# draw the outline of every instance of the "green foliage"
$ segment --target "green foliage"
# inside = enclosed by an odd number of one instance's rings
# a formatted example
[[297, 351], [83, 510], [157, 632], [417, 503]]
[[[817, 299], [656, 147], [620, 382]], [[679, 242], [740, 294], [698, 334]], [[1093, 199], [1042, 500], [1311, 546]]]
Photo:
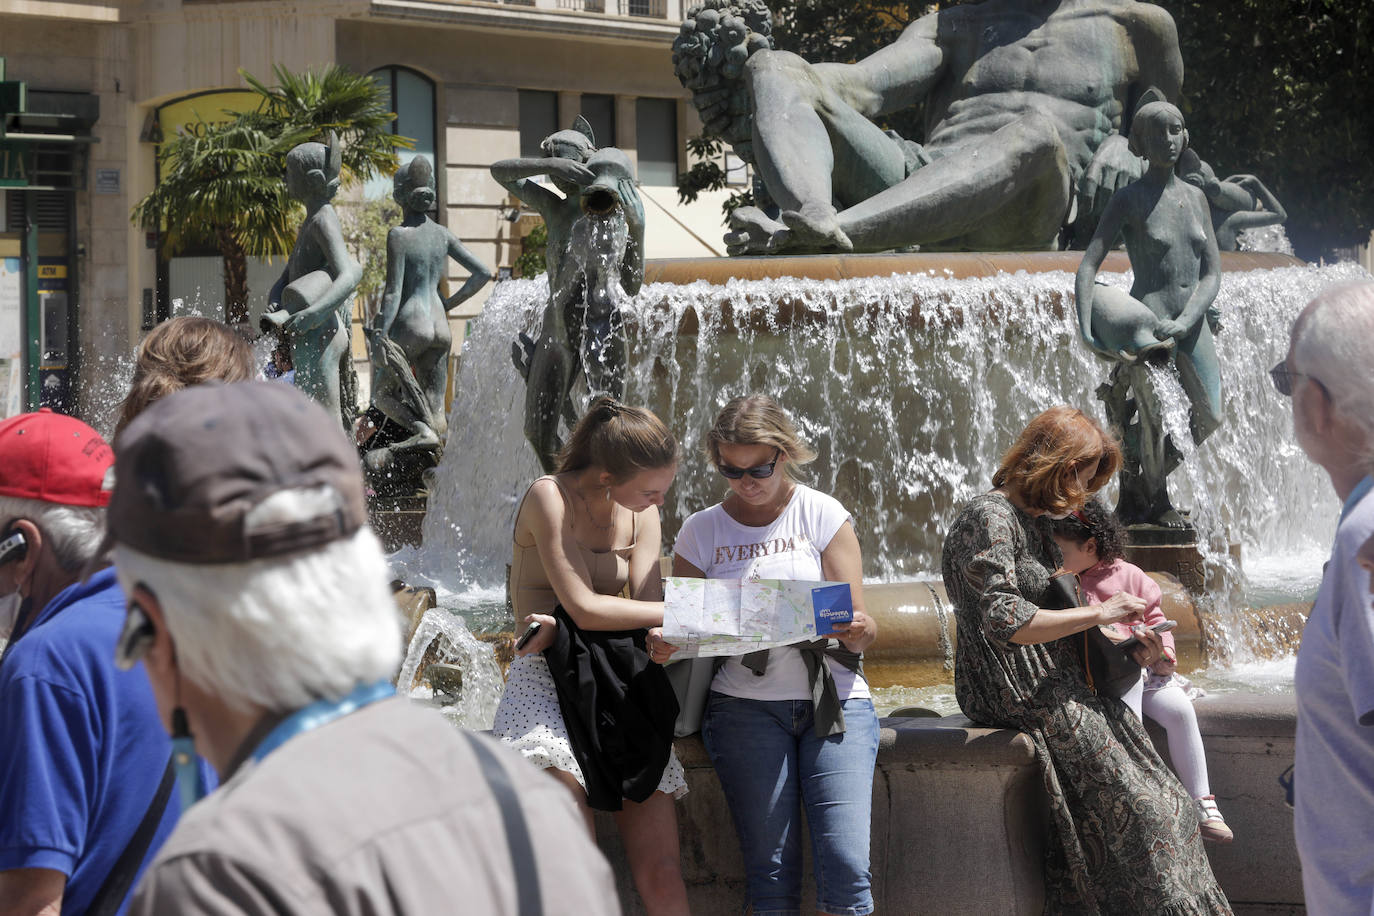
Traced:
[[402, 216], [401, 208], [388, 196], [362, 202], [346, 202], [337, 207], [345, 242], [351, 255], [363, 267], [363, 275], [356, 292], [358, 302], [362, 305], [365, 318], [370, 319], [379, 310], [386, 279], [386, 263], [387, 239], [390, 229], [399, 224]]
[[310, 134], [307, 139], [324, 140], [332, 130], [342, 144], [342, 159], [346, 174], [357, 180], [365, 181], [377, 175], [390, 175], [398, 166], [396, 150], [413, 148], [413, 140], [391, 133], [391, 125], [396, 116], [389, 109], [389, 92], [368, 75], [355, 73], [343, 67], [331, 64], [318, 71], [292, 73], [279, 65], [273, 68], [278, 85], [269, 87], [243, 70], [239, 71], [245, 82], [264, 99], [260, 112], [245, 116], [259, 121], [266, 133], [284, 135], [298, 131]]
[[518, 278], [532, 278], [544, 273], [546, 269], [547, 226], [541, 221], [522, 240], [521, 254], [513, 266], [512, 274]]
[[408, 138], [394, 136], [389, 127], [396, 116], [388, 110], [389, 92], [371, 78], [331, 64], [321, 71], [294, 74], [278, 66], [274, 71], [279, 85], [270, 88], [242, 70], [241, 75], [264, 100], [257, 111], [233, 114], [226, 122], [204, 125], [204, 131], [169, 138], [159, 149], [159, 185], [134, 207], [131, 220], [145, 229], [160, 231], [164, 257], [172, 257], [194, 244], [214, 244], [225, 261], [226, 317], [230, 322], [246, 320], [246, 256], [272, 256], [290, 253], [303, 210], [289, 197], [283, 177], [286, 155], [292, 147], [310, 140], [324, 140], [331, 130], [341, 142], [345, 173], [360, 181], [396, 168], [396, 150], [414, 145]]
[[[263, 131], [251, 119], [237, 118], [227, 122], [202, 124], [202, 129], [173, 137], [162, 145], [158, 155], [162, 175], [156, 188], [133, 208], [132, 221], [148, 230], [160, 230], [164, 256], [170, 257], [195, 244], [218, 244], [217, 233], [227, 230], [248, 255], [268, 256], [290, 251], [300, 208], [289, 198], [279, 168], [269, 169], [263, 165], [278, 156], [283, 138]], [[303, 135], [296, 133], [286, 138], [288, 142]]]
[[[1154, 0], [1175, 16], [1185, 70], [1183, 107], [1194, 146], [1221, 174], [1256, 173], [1288, 210], [1287, 232], [1298, 254], [1311, 260], [1368, 241], [1374, 218], [1374, 115], [1374, 7], [1365, 0]], [[930, 11], [958, 5], [952, 1], [892, 3], [887, 0], [769, 0], [774, 17], [773, 45], [814, 61], [853, 62], [891, 44], [909, 22]], [[707, 162], [679, 177], [680, 199], [687, 203], [702, 190], [724, 187], [719, 165]], [[891, 114], [882, 125], [920, 143], [925, 137], [924, 113], [919, 106]]]
[[1366, 243], [1374, 223], [1374, 173], [1369, 168], [1374, 146], [1374, 9], [1364, 0], [1162, 0], [1177, 22], [1185, 70], [1183, 108], [1194, 148], [1221, 174], [1254, 173], [1271, 189], [1290, 215], [1285, 227], [1298, 255], [1308, 259], [1333, 256], [1335, 250]]

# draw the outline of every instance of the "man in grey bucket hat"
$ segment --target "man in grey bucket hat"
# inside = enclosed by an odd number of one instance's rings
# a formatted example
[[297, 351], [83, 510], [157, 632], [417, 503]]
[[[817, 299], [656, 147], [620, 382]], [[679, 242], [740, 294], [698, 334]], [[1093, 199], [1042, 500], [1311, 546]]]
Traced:
[[[188, 388], [156, 403], [127, 427], [116, 443], [116, 485], [108, 512], [118, 576], [130, 598], [128, 619], [117, 650], [121, 664], [144, 663], [164, 723], [187, 756], [194, 745], [220, 772], [222, 786], [188, 811], [138, 886], [129, 914], [388, 914], [448, 912], [459, 898], [467, 911], [488, 914], [619, 913], [610, 872], [562, 788], [489, 740], [454, 728], [435, 712], [395, 696], [389, 681], [400, 661], [399, 618], [390, 599], [386, 561], [365, 519], [362, 478], [353, 448], [325, 410], [288, 385], [249, 382]], [[193, 780], [178, 779], [181, 793], [194, 796]]]

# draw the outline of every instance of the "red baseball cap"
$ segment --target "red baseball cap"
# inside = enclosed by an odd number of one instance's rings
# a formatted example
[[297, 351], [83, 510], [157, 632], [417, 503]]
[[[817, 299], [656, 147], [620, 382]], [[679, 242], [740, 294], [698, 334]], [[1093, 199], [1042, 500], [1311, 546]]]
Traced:
[[104, 507], [109, 503], [113, 486], [114, 452], [96, 431], [78, 419], [43, 408], [37, 413], [22, 414], [0, 421], [0, 495], [82, 507]]

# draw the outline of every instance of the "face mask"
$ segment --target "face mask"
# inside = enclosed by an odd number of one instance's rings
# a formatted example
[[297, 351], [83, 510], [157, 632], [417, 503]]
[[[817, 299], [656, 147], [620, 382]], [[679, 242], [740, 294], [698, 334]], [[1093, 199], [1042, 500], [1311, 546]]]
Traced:
[[8, 595], [0, 597], [0, 640], [8, 640], [16, 624], [22, 608], [23, 599], [18, 589]]

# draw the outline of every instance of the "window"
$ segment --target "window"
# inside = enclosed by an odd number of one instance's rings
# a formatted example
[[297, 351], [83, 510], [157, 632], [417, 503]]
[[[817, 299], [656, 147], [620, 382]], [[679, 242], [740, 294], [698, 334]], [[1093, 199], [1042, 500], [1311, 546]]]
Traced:
[[519, 114], [520, 156], [525, 158], [540, 157], [544, 155], [540, 145], [543, 139], [558, 130], [557, 115], [558, 100], [556, 92], [525, 90], [519, 90]]
[[638, 179], [643, 185], [664, 186], [676, 186], [678, 170], [677, 103], [672, 99], [641, 98], [636, 100], [636, 139], [638, 155]]
[[[408, 68], [393, 66], [372, 71], [373, 78], [390, 93], [390, 108], [398, 116], [392, 124], [392, 132], [414, 140], [414, 149], [399, 151], [400, 164], [404, 165], [419, 154], [425, 156], [437, 172], [435, 117], [435, 85], [427, 78]], [[374, 177], [365, 187], [364, 196], [371, 199], [390, 195], [393, 187], [391, 175]]]
[[581, 113], [592, 126], [596, 147], [614, 146], [616, 142], [615, 99], [613, 95], [583, 94], [581, 98]]

